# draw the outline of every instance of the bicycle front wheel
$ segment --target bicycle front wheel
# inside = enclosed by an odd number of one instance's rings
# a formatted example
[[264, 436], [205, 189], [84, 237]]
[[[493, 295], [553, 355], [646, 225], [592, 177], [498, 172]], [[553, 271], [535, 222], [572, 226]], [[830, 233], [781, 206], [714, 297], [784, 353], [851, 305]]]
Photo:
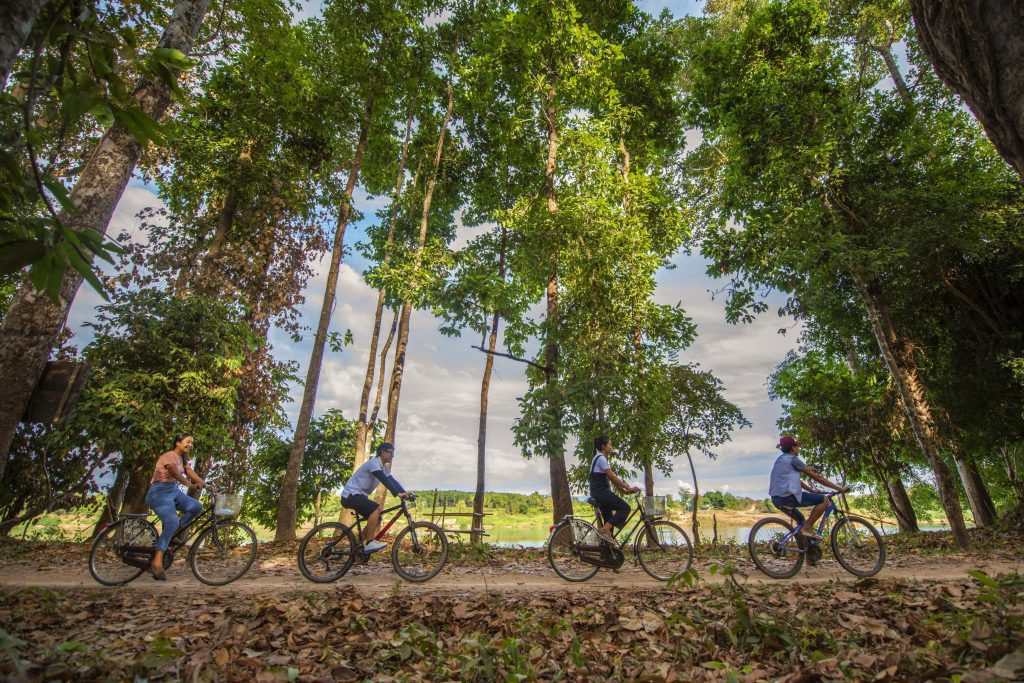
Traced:
[[693, 552], [690, 540], [682, 528], [673, 523], [663, 520], [655, 520], [644, 525], [635, 542], [635, 553], [640, 566], [653, 578], [660, 581], [667, 581], [675, 575], [687, 571], [692, 564]]
[[859, 577], [870, 577], [878, 573], [885, 564], [885, 547], [880, 533], [865, 519], [853, 516], [845, 516], [833, 529], [831, 536], [831, 546], [836, 559], [845, 570]]
[[246, 573], [255, 560], [257, 553], [257, 539], [254, 531], [244, 523], [233, 520], [216, 520], [207, 528], [194, 541], [189, 554], [189, 561], [193, 574], [204, 584], [216, 586], [226, 585], [236, 580]]
[[326, 522], [315, 527], [307, 533], [300, 543], [298, 551], [298, 560], [299, 568], [304, 577], [315, 583], [329, 583], [339, 579], [352, 567], [356, 545], [355, 537], [349, 527], [338, 522]]
[[779, 518], [765, 518], [757, 522], [749, 532], [748, 545], [751, 558], [760, 571], [772, 578], [785, 579], [793, 577], [800, 569], [806, 556], [799, 546], [797, 537], [793, 536], [793, 527], [786, 521]]
[[600, 567], [582, 560], [583, 556], [589, 555], [596, 561], [601, 559], [601, 546], [603, 542], [597, 534], [596, 527], [583, 519], [571, 518], [555, 527], [548, 541], [547, 553], [549, 564], [558, 576], [570, 582], [581, 582], [589, 580], [597, 573]]
[[106, 527], [97, 537], [93, 543], [89, 558], [89, 572], [98, 583], [108, 586], [124, 585], [139, 577], [146, 568], [124, 562], [129, 555], [140, 564], [147, 559], [151, 560], [157, 537], [156, 527], [146, 519], [129, 518], [120, 520]]
[[448, 540], [443, 530], [435, 524], [427, 522], [416, 522], [401, 531], [396, 538], [391, 548], [391, 558], [394, 569], [403, 578], [412, 582], [424, 582], [436, 576], [443, 568], [446, 563], [448, 554]]

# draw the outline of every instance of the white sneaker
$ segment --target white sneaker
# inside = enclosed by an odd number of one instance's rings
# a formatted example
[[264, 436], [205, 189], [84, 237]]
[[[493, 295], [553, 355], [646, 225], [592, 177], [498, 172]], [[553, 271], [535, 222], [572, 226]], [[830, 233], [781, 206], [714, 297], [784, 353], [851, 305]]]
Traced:
[[363, 552], [368, 555], [372, 553], [383, 549], [388, 546], [384, 543], [376, 540], [372, 540], [364, 546]]

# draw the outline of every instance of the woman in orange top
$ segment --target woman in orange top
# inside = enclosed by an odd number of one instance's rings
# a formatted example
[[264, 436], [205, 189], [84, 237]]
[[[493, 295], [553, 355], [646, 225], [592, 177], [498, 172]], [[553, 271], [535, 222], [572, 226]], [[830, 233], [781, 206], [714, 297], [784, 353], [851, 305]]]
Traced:
[[[178, 486], [179, 482], [189, 488], [203, 489], [205, 481], [195, 473], [187, 463], [187, 455], [193, 449], [193, 434], [187, 433], [176, 436], [173, 449], [159, 456], [145, 501], [149, 507], [153, 509], [162, 521], [162, 530], [157, 542], [151, 569], [154, 580], [166, 580], [163, 564], [163, 558], [171, 540], [177, 530], [186, 526], [202, 511], [202, 504], [184, 493]], [[177, 514], [178, 510], [185, 512], [179, 521]]]

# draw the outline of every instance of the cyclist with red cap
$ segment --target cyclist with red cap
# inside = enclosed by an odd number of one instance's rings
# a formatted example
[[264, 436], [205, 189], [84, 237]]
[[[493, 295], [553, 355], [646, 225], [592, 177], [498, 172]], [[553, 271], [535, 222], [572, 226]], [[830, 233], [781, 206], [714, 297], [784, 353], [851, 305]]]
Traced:
[[[803, 525], [800, 534], [811, 539], [821, 540], [821, 536], [814, 530], [814, 525], [828, 507], [826, 496], [801, 480], [801, 473], [819, 483], [842, 493], [849, 492], [849, 488], [834, 484], [806, 465], [798, 456], [800, 442], [791, 436], [787, 435], [781, 438], [778, 446], [781, 452], [775, 461], [770, 477], [769, 494], [774, 505], [799, 523]], [[814, 506], [804, 524], [804, 516], [797, 508]]]

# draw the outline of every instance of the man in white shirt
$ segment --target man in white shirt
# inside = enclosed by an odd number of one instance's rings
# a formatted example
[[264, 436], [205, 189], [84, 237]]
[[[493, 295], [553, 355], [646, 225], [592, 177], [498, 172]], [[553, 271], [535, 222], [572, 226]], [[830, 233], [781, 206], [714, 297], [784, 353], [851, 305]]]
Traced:
[[390, 493], [404, 499], [411, 497], [389, 471], [394, 455], [394, 446], [386, 442], [379, 445], [375, 456], [359, 467], [351, 476], [342, 491], [342, 505], [346, 508], [352, 509], [367, 520], [361, 534], [364, 554], [369, 554], [385, 548], [386, 544], [374, 539], [380, 523], [381, 507], [370, 497], [380, 483], [384, 485]]

